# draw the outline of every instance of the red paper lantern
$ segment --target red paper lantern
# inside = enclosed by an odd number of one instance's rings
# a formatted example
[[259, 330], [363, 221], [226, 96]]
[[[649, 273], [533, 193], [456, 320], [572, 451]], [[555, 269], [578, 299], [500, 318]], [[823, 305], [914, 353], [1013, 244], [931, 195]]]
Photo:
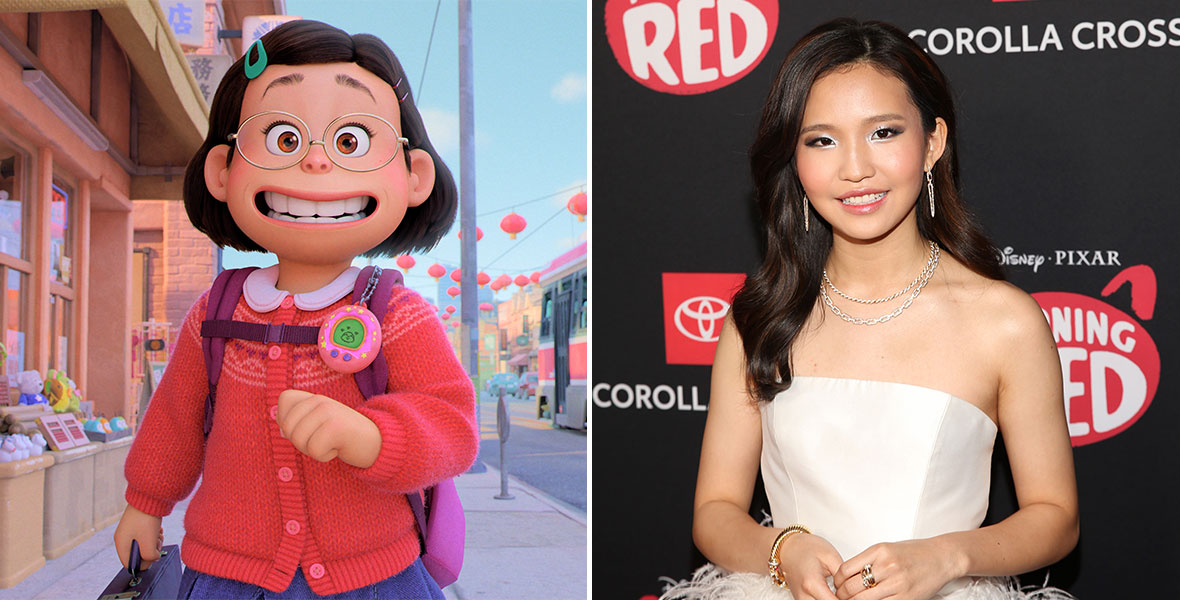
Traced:
[[401, 255], [396, 259], [396, 263], [401, 270], [408, 271], [417, 263], [413, 257], [406, 255]]
[[452, 298], [457, 297], [460, 293], [460, 288], [454, 286], [450, 286], [447, 290], [447, 294], [451, 296]]
[[441, 265], [436, 263], [427, 268], [427, 273], [437, 281], [446, 274], [446, 269]]
[[504, 287], [512, 283], [513, 279], [505, 274], [501, 274], [497, 279], [501, 286]]
[[456, 311], [456, 307], [453, 305], [448, 305], [445, 309], [447, 313], [452, 313], [452, 314]]
[[[484, 234], [481, 228], [477, 226], [477, 242], [481, 240]], [[461, 230], [460, 230], [457, 235], [460, 240], [462, 239]]]
[[488, 284], [491, 280], [490, 276], [483, 272], [479, 272], [477, 275], [477, 283], [481, 288]]
[[494, 307], [493, 307], [492, 303], [484, 302], [479, 304], [479, 309], [483, 311], [492, 311]]
[[541, 276], [541, 272], [533, 272], [530, 277], [530, 281], [535, 284], [539, 286], [539, 280]]
[[583, 191], [571, 197], [567, 204], [567, 210], [578, 217], [579, 222], [584, 222], [588, 207], [587, 196]]
[[458, 267], [450, 273], [450, 278], [457, 283], [461, 283], [461, 271]]
[[510, 239], [516, 239], [516, 234], [520, 232], [526, 227], [527, 223], [525, 219], [516, 213], [512, 212], [502, 219], [500, 223], [501, 229], [510, 235]]
[[527, 276], [523, 275], [517, 275], [513, 282], [514, 283], [522, 288], [530, 284], [531, 282]]
[[444, 314], [440, 315], [441, 319], [446, 320], [450, 318], [452, 314], [448, 313], [442, 313]]
[[491, 281], [490, 287], [491, 287], [493, 291], [499, 291], [502, 287], [503, 289], [503, 284], [501, 281], [497, 280], [492, 282]]

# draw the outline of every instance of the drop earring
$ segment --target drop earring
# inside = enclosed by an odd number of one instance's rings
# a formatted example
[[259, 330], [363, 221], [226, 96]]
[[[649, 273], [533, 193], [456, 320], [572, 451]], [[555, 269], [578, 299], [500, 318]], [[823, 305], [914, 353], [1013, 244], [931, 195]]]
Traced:
[[805, 228], [805, 232], [809, 232], [809, 203], [808, 199], [806, 195], [803, 195], [803, 212]]
[[934, 185], [932, 179], [932, 171], [928, 170], [925, 174], [930, 208], [930, 215], [932, 219], [935, 215]]

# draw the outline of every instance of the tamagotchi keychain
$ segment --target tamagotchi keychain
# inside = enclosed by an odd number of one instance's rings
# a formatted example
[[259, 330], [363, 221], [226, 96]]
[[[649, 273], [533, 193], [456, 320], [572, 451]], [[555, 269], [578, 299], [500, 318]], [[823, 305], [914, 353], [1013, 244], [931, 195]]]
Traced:
[[320, 355], [326, 364], [335, 371], [352, 374], [360, 371], [372, 363], [381, 349], [381, 331], [380, 324], [376, 316], [364, 306], [375, 289], [380, 273], [380, 268], [374, 268], [361, 298], [357, 303], [344, 306], [334, 311], [320, 328], [318, 339], [318, 346]]

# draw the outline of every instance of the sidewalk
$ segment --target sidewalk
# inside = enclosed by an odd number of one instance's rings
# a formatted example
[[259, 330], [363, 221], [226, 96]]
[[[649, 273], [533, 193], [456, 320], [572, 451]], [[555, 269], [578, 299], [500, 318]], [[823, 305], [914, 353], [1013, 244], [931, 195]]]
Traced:
[[[516, 497], [511, 500], [498, 500], [493, 497], [500, 492], [500, 472], [489, 467], [485, 473], [462, 475], [455, 480], [466, 514], [466, 551], [460, 579], [444, 591], [450, 600], [489, 599], [564, 599], [574, 600], [586, 597], [586, 513], [509, 477], [509, 493]], [[0, 600], [95, 600], [120, 567], [113, 543], [114, 524], [100, 531], [61, 557], [48, 561], [45, 566], [12, 588], [0, 590]], [[163, 520], [166, 545], [180, 544], [187, 500], [176, 506], [172, 514]]]

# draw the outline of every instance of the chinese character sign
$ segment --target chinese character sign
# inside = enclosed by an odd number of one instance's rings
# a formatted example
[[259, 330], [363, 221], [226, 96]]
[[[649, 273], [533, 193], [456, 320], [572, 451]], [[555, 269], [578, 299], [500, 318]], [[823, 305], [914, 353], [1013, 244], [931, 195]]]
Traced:
[[165, 16], [171, 29], [181, 45], [196, 47], [203, 46], [205, 41], [205, 30], [204, 26], [205, 6], [204, 0], [164, 0], [161, 5]]
[[225, 55], [186, 55], [190, 67], [206, 103], [211, 103], [214, 92], [233, 61], [232, 57]]
[[280, 25], [289, 21], [300, 20], [301, 17], [289, 15], [264, 15], [260, 16], [248, 16], [243, 19], [242, 24], [242, 50], [244, 54], [256, 40]]

